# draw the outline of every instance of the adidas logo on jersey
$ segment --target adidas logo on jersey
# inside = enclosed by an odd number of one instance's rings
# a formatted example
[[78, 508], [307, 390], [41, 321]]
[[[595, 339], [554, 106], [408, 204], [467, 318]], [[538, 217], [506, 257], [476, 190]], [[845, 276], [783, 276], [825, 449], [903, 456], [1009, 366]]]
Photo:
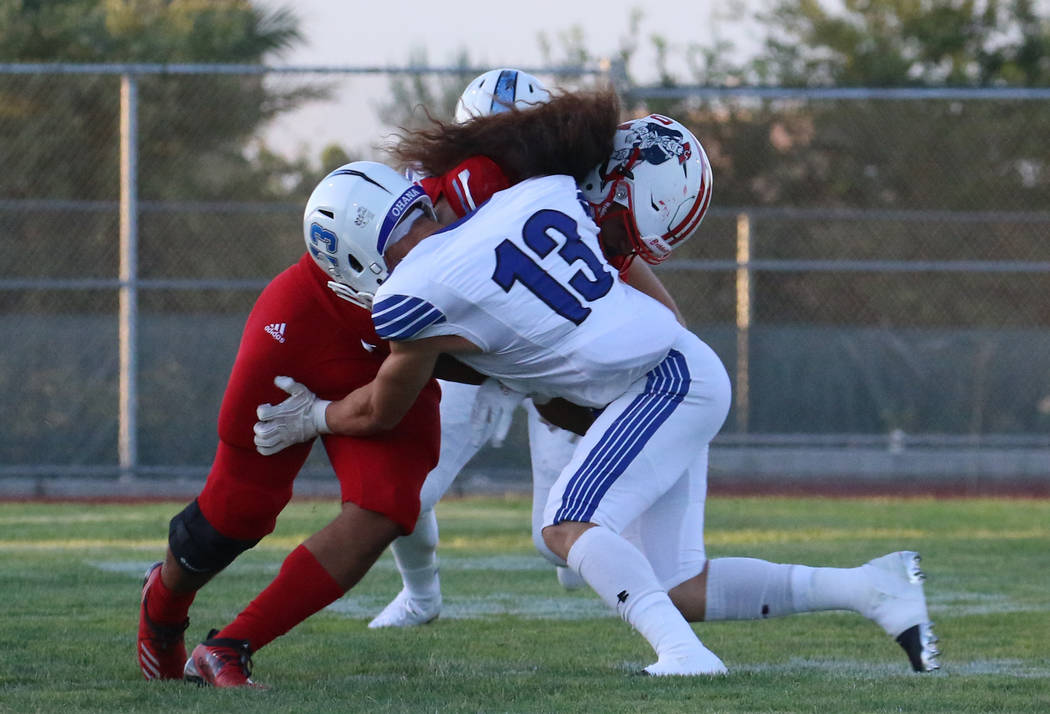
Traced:
[[265, 326], [265, 331], [273, 337], [277, 341], [283, 344], [286, 340], [285, 335], [286, 323], [273, 323]]

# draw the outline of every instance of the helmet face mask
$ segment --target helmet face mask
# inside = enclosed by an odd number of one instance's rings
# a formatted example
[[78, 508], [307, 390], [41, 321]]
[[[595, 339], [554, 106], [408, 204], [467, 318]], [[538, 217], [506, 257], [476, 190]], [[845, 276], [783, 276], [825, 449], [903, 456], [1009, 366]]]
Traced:
[[668, 258], [673, 247], [690, 237], [699, 225], [710, 204], [712, 184], [710, 163], [699, 140], [683, 125], [664, 116], [654, 114], [621, 124], [614, 139], [614, 151], [608, 160], [591, 172], [581, 184], [581, 190], [594, 208], [598, 225], [617, 212], [609, 210], [615, 204], [625, 207], [633, 219], [626, 222], [635, 252], [652, 265]]
[[370, 309], [375, 292], [388, 276], [389, 270], [383, 253], [403, 236], [412, 222], [405, 219], [421, 208], [428, 217], [433, 217], [433, 207], [424, 190], [391, 168], [376, 162], [361, 161], [344, 165], [327, 175], [314, 190], [309, 199], [304, 213], [303, 226], [306, 247], [316, 264], [332, 279], [329, 285], [341, 298]]
[[455, 122], [463, 123], [474, 118], [496, 114], [516, 109], [520, 110], [549, 101], [550, 93], [540, 81], [532, 75], [515, 69], [503, 68], [488, 71], [477, 77], [469, 83], [457, 102], [455, 110]]

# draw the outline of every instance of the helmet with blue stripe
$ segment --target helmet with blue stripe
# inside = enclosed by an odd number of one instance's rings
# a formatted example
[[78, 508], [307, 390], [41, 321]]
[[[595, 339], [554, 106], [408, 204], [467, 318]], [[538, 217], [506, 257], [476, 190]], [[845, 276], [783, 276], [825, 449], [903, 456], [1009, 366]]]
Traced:
[[329, 287], [344, 299], [370, 309], [375, 292], [390, 274], [383, 253], [406, 234], [414, 219], [405, 220], [421, 209], [429, 218], [434, 216], [431, 200], [419, 185], [412, 183], [394, 169], [377, 162], [359, 161], [344, 165], [330, 173], [316, 187], [307, 202], [303, 223], [306, 246], [315, 263], [330, 277]]
[[501, 113], [513, 109], [524, 109], [550, 101], [550, 93], [542, 83], [531, 74], [510, 68], [492, 69], [480, 75], [470, 82], [457, 102], [455, 110], [455, 122], [462, 123], [474, 118]]

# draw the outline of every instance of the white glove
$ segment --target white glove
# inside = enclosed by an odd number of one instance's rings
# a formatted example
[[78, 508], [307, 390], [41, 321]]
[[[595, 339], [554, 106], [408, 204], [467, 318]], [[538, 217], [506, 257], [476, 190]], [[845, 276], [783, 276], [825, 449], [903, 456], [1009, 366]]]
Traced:
[[305, 386], [286, 376], [279, 376], [274, 379], [274, 385], [291, 395], [278, 405], [262, 404], [257, 407], [257, 416], [259, 420], [254, 427], [254, 442], [259, 453], [265, 455], [271, 455], [297, 443], [309, 441], [318, 435], [331, 433], [326, 421], [325, 412], [331, 401], [320, 399]]
[[501, 447], [510, 429], [514, 410], [525, 397], [525, 395], [507, 387], [497, 380], [489, 378], [482, 383], [475, 399], [471, 415], [472, 431], [471, 445], [477, 448], [490, 441], [494, 447]]

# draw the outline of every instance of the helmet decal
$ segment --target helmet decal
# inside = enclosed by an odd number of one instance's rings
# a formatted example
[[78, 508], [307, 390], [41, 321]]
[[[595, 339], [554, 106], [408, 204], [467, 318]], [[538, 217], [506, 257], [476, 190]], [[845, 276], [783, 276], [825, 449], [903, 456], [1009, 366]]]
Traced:
[[516, 89], [518, 74], [517, 70], [502, 70], [496, 81], [495, 88], [492, 94], [492, 101], [490, 111], [491, 114], [503, 113], [510, 110], [514, 105], [516, 98]]
[[510, 68], [501, 68], [487, 71], [471, 80], [457, 102], [454, 112], [455, 122], [460, 123], [479, 117], [507, 112], [513, 109], [522, 110], [547, 102], [550, 98], [550, 92], [537, 78], [526, 72]]
[[323, 244], [323, 248], [326, 252], [335, 254], [338, 250], [338, 240], [335, 233], [324, 228], [315, 222], [310, 225], [310, 239], [314, 245]]
[[364, 173], [360, 171], [351, 169], [338, 169], [329, 174], [329, 178], [336, 176], [347, 175], [356, 176], [381, 189], [389, 193], [391, 193], [387, 188]]
[[338, 260], [336, 256], [338, 249], [338, 239], [335, 233], [314, 222], [309, 226], [309, 239], [307, 247], [317, 263], [324, 266], [329, 274], [336, 274], [338, 270]]
[[692, 148], [681, 132], [675, 129], [663, 126], [653, 121], [637, 122], [631, 129], [627, 137], [628, 146], [614, 152], [612, 158], [629, 165], [640, 159], [655, 165], [659, 165], [675, 157], [679, 164], [684, 164], [692, 155]]
[[357, 213], [354, 222], [355, 226], [363, 227], [372, 221], [375, 217], [373, 213], [364, 206], [359, 206], [357, 209]]
[[417, 184], [411, 184], [393, 204], [387, 213], [379, 232], [377, 244], [377, 252], [382, 256], [387, 246], [387, 242], [391, 232], [411, 207], [417, 204], [419, 200], [427, 196], [425, 190]]

